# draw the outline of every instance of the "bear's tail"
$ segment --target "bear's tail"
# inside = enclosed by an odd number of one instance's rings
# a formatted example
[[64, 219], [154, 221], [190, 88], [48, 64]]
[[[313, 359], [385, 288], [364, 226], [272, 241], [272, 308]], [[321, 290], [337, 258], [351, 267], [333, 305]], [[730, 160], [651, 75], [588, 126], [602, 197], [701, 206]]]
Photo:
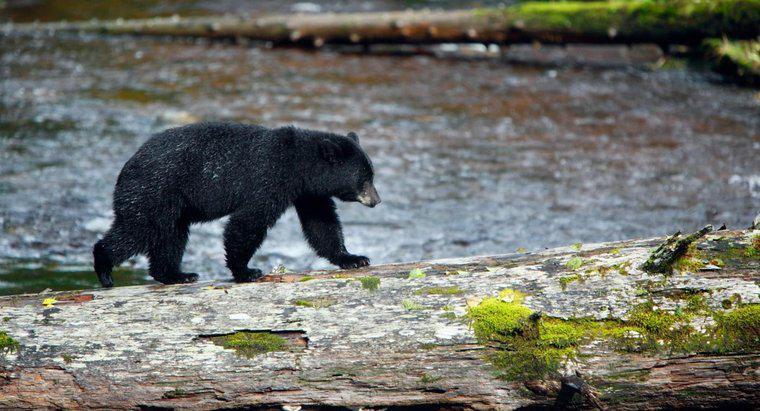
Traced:
[[122, 231], [115, 225], [105, 234], [103, 238], [96, 243], [93, 248], [94, 264], [94, 269], [102, 286], [107, 288], [113, 286], [113, 282], [111, 274], [113, 267], [120, 264], [140, 251], [140, 247], [130, 236]]

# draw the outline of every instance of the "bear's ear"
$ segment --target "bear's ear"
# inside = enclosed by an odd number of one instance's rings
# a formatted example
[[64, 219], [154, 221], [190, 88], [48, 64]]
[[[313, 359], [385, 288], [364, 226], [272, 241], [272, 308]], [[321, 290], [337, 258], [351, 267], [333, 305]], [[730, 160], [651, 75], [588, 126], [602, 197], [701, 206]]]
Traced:
[[320, 152], [323, 158], [331, 164], [334, 164], [338, 162], [341, 155], [341, 147], [334, 142], [328, 139], [324, 139], [319, 142], [319, 146]]
[[355, 132], [351, 131], [346, 135], [350, 138], [355, 142], [358, 144], [359, 144], [359, 140], [358, 136]]

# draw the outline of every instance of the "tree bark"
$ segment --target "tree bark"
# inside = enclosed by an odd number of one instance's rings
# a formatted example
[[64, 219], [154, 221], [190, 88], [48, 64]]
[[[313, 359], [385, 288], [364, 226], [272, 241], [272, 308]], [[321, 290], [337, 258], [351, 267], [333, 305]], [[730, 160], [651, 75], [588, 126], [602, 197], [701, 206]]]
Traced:
[[423, 44], [457, 42], [472, 42], [505, 44], [537, 41], [549, 43], [626, 43], [697, 44], [706, 37], [754, 38], [760, 34], [760, 0], [718, 0], [712, 1], [680, 0], [665, 2], [545, 2], [525, 3], [505, 8], [489, 8], [453, 11], [425, 11], [266, 16], [257, 18], [229, 17], [194, 18], [159, 18], [151, 19], [15, 25], [10, 29], [22, 31], [52, 30], [99, 32], [111, 34], [132, 34], [209, 37], [246, 38], [276, 43], [321, 46], [325, 44]]
[[[524, 303], [538, 318], [554, 320], [580, 318], [605, 322], [628, 321], [634, 306], [650, 303], [671, 314], [682, 309], [685, 299], [699, 294], [713, 312], [722, 313], [760, 303], [760, 260], [756, 254], [757, 232], [717, 231], [695, 242], [705, 259], [721, 265], [719, 269], [707, 263], [691, 272], [677, 271], [673, 274], [646, 274], [639, 267], [665, 238], [582, 245], [545, 251], [374, 266], [355, 270], [276, 274], [252, 284], [206, 283], [170, 286], [154, 285], [0, 298], [0, 330], [20, 345], [0, 347], [0, 409], [106, 408], [111, 409], [163, 408], [224, 409], [248, 407], [298, 409], [427, 409], [507, 409], [560, 406], [626, 409], [753, 407], [760, 403], [760, 328], [752, 317], [745, 332], [749, 346], [734, 351], [673, 353], [653, 351], [625, 352], [595, 340], [578, 347], [580, 355], [568, 361], [554, 374], [535, 378], [505, 379], [489, 355], [502, 348], [475, 337], [468, 312], [486, 297], [504, 296], [514, 290], [525, 294]], [[223, 345], [230, 334], [242, 331], [262, 333], [282, 343], [259, 353]]]

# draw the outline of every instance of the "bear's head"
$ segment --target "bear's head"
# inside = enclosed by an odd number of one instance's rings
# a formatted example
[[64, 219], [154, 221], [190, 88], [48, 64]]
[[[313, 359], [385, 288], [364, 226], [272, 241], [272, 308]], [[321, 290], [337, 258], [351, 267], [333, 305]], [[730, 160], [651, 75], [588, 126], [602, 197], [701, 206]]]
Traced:
[[339, 199], [343, 201], [357, 201], [366, 206], [373, 207], [382, 202], [374, 186], [374, 170], [371, 160], [359, 144], [358, 136], [351, 131], [345, 136], [334, 134], [325, 134], [316, 137], [321, 164], [319, 172], [319, 189], [322, 193]]

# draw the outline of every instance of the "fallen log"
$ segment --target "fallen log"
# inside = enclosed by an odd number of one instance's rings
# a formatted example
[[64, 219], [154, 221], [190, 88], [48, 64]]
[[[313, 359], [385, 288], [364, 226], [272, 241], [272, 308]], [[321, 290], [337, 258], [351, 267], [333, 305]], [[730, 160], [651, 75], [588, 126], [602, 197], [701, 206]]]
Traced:
[[154, 285], [60, 293], [0, 297], [0, 409], [106, 408], [111, 409], [233, 408], [280, 409], [512, 409], [524, 407], [589, 407], [616, 409], [755, 407], [760, 399], [760, 231], [716, 231], [697, 239], [673, 265], [673, 274], [647, 274], [639, 268], [666, 238], [571, 246], [538, 252], [375, 266], [354, 270], [273, 274], [254, 284], [209, 283], [171, 286]]
[[665, 2], [639, 1], [585, 2], [529, 2], [508, 7], [450, 11], [425, 11], [278, 15], [253, 18], [248, 17], [164, 18], [66, 23], [18, 24], [5, 28], [14, 31], [75, 31], [114, 34], [132, 34], [229, 38], [245, 38], [276, 43], [321, 46], [325, 44], [420, 44], [462, 42], [507, 44], [538, 41], [549, 43], [624, 43], [695, 44], [708, 37], [755, 38], [760, 34], [760, 0], [677, 0]]

